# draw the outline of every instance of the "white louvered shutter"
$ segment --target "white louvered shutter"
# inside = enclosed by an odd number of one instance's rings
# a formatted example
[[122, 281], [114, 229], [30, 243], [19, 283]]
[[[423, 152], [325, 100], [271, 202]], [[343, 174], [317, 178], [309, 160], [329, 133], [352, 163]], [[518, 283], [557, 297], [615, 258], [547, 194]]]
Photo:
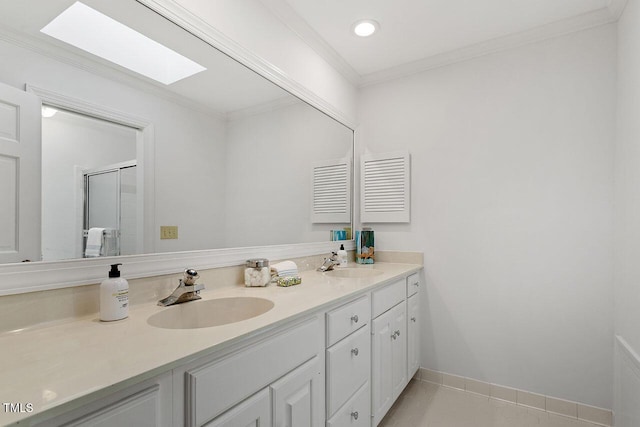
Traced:
[[347, 158], [318, 162], [313, 165], [313, 178], [311, 223], [351, 223], [351, 161]]
[[362, 155], [361, 160], [361, 202], [360, 207], [362, 223], [387, 222], [394, 222], [401, 223], [410, 222], [410, 156], [407, 151], [389, 153]]

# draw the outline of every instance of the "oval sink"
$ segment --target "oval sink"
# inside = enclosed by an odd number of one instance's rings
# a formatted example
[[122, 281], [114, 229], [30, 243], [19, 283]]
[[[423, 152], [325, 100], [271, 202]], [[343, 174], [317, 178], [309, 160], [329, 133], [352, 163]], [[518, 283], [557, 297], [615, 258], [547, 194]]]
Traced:
[[326, 272], [325, 274], [336, 277], [345, 278], [366, 278], [375, 276], [383, 274], [383, 271], [367, 268], [339, 268]]
[[184, 303], [170, 307], [149, 317], [147, 323], [152, 326], [168, 329], [188, 329], [203, 328], [228, 324], [237, 322], [258, 316], [268, 311], [274, 307], [274, 302], [263, 298], [249, 297], [232, 297]]

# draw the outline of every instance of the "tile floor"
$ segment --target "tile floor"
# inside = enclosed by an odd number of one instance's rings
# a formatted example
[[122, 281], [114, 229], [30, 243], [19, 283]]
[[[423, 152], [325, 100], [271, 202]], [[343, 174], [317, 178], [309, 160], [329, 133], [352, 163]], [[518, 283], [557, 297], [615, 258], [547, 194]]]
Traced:
[[548, 413], [537, 409], [532, 409], [480, 395], [413, 379], [379, 425], [381, 427], [559, 427], [596, 427], [596, 424]]

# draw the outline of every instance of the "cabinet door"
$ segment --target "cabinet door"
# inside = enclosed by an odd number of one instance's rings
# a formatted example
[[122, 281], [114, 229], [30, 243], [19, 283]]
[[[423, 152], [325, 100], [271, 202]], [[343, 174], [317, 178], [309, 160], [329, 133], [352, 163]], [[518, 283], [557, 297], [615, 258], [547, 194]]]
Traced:
[[209, 423], [205, 424], [205, 427], [271, 427], [271, 414], [270, 395], [268, 389], [264, 389], [242, 402]]
[[320, 427], [323, 422], [324, 390], [323, 384], [324, 376], [320, 358], [316, 356], [271, 385], [272, 401], [274, 420], [274, 427], [309, 427], [313, 426]]
[[412, 378], [418, 369], [420, 362], [420, 331], [419, 300], [419, 292], [410, 297], [407, 301], [408, 310], [407, 319], [407, 328], [408, 334], [407, 338], [408, 358], [408, 371], [407, 373], [408, 379]]
[[407, 334], [406, 305], [403, 301], [391, 310], [393, 324], [392, 331], [394, 338], [392, 338], [392, 359], [391, 363], [392, 375], [392, 398], [394, 402], [407, 384]]
[[393, 401], [392, 391], [393, 387], [392, 372], [392, 344], [394, 340], [393, 319], [394, 312], [391, 309], [373, 320], [372, 325], [372, 405], [373, 425], [377, 426], [392, 405]]

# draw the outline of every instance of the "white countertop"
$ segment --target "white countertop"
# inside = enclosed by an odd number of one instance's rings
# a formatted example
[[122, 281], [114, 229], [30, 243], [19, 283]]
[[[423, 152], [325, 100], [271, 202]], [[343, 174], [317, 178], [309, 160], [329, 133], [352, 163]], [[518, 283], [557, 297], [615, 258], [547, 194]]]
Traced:
[[274, 308], [260, 316], [227, 325], [196, 329], [164, 329], [151, 326], [146, 322], [150, 316], [166, 308], [151, 303], [131, 307], [128, 319], [114, 322], [99, 322], [97, 314], [43, 327], [35, 327], [16, 332], [0, 334], [0, 365], [3, 369], [0, 387], [0, 402], [33, 404], [33, 413], [6, 413], [0, 405], [0, 425], [10, 425], [79, 398], [108, 389], [109, 393], [122, 389], [143, 379], [168, 371], [190, 359], [212, 353], [242, 338], [363, 293], [397, 278], [420, 270], [423, 266], [414, 264], [377, 263], [372, 265], [349, 265], [353, 267], [380, 270], [382, 274], [373, 277], [344, 279], [313, 271], [301, 272], [302, 284], [290, 287], [278, 287], [272, 284], [264, 288], [247, 288], [243, 286], [223, 286], [217, 289], [214, 283], [205, 283], [206, 289], [201, 292], [203, 300], [226, 297], [250, 296], [266, 298], [274, 302]]

